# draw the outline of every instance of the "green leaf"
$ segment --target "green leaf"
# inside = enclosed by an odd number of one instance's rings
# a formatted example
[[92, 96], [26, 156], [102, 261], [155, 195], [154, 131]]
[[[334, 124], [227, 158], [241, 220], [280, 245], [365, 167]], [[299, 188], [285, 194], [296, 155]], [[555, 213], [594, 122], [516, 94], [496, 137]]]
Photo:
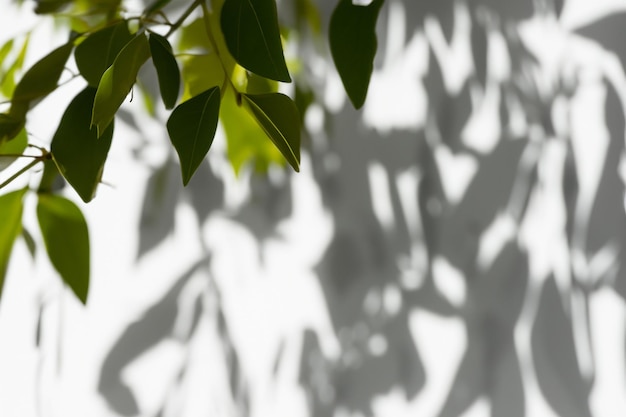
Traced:
[[279, 30], [275, 0], [225, 0], [221, 14], [221, 28], [230, 53], [241, 66], [259, 75], [278, 81], [291, 82], [284, 58]]
[[31, 233], [22, 225], [21, 235], [33, 260], [33, 262], [36, 258], [37, 245]]
[[99, 137], [103, 134], [106, 128], [112, 121], [117, 111], [130, 91], [136, 80], [138, 71], [150, 56], [150, 51], [147, 39], [144, 33], [132, 39], [120, 52], [111, 66], [104, 73], [99, 83], [94, 102], [91, 124], [96, 126]]
[[368, 6], [354, 5], [351, 0], [340, 0], [331, 18], [329, 33], [329, 41], [333, 59], [346, 91], [355, 108], [360, 108], [364, 104], [373, 68], [373, 61], [377, 50], [376, 25], [378, 15], [384, 0], [374, 0]]
[[17, 158], [15, 157], [6, 157], [2, 156], [7, 154], [14, 155], [18, 155], [23, 153], [27, 146], [27, 135], [25, 129], [22, 128], [17, 136], [12, 140], [0, 144], [0, 172], [2, 171], [12, 164]]
[[114, 123], [108, 126], [99, 139], [96, 130], [90, 126], [90, 120], [96, 89], [88, 87], [78, 94], [68, 106], [52, 139], [51, 148], [52, 157], [58, 167], [59, 171], [76, 191], [84, 202], [88, 202], [92, 200], [102, 176], [103, 171], [112, 139]]
[[219, 62], [219, 58], [214, 54], [196, 55], [186, 56], [181, 58], [182, 66], [182, 77], [184, 85], [183, 100], [191, 98], [216, 85], [222, 85], [225, 79], [225, 74]]
[[28, 32], [16, 59], [7, 71], [3, 74], [0, 89], [2, 93], [5, 97], [12, 97], [15, 87], [15, 73], [21, 69], [23, 65], [28, 47], [30, 38], [30, 32]]
[[4, 143], [8, 140], [15, 138], [23, 129], [25, 124], [25, 119], [17, 119], [9, 115], [4, 113], [0, 113], [0, 143]]
[[148, 16], [160, 10], [170, 3], [172, 1], [170, 0], [156, 0], [150, 4], [144, 11], [143, 14], [144, 16]]
[[43, 171], [37, 191], [38, 194], [60, 192], [65, 185], [65, 181], [61, 175], [58, 167], [56, 163], [51, 159], [43, 160]]
[[23, 119], [30, 108], [33, 101], [43, 98], [56, 89], [58, 82], [65, 67], [65, 65], [73, 49], [74, 45], [70, 42], [57, 48], [32, 66], [24, 75], [15, 88], [12, 99], [10, 114], [14, 117], [19, 119]]
[[220, 103], [220, 88], [216, 86], [181, 104], [173, 111], [167, 123], [167, 127], [170, 138], [179, 156], [182, 174], [183, 184], [187, 184], [205, 157], [213, 141], [217, 125]]
[[37, 215], [45, 247], [52, 264], [59, 273], [64, 282], [69, 286], [82, 303], [86, 303], [88, 293], [90, 276], [90, 248], [87, 224], [83, 215], [78, 207], [71, 201], [61, 196], [49, 194], [40, 194], [37, 207]]
[[14, 42], [14, 38], [10, 38], [4, 43], [0, 49], [0, 66], [3, 64], [5, 59], [12, 49], [13, 47]]
[[166, 108], [170, 109], [174, 107], [178, 98], [180, 87], [180, 71], [175, 58], [172, 52], [172, 48], [167, 39], [159, 35], [152, 33], [149, 39], [150, 50], [157, 73], [161, 95]]
[[21, 232], [21, 223], [23, 207], [22, 199], [27, 189], [23, 189], [0, 196], [0, 224], [0, 295], [1, 297], [5, 277], [14, 242]]
[[121, 50], [130, 42], [133, 37], [128, 30], [128, 26], [126, 21], [122, 21], [112, 26], [107, 27], [92, 34], [76, 47], [75, 55], [76, 63], [80, 73], [91, 86], [97, 87], [104, 72], [110, 67]]
[[49, 14], [57, 12], [65, 6], [66, 6], [74, 0], [38, 0], [34, 11], [37, 14]]
[[271, 140], [291, 165], [295, 171], [299, 171], [300, 158], [300, 126], [299, 122], [300, 118], [297, 108], [291, 99], [285, 95], [278, 93], [256, 95], [246, 94], [242, 94], [245, 106], [255, 118]]

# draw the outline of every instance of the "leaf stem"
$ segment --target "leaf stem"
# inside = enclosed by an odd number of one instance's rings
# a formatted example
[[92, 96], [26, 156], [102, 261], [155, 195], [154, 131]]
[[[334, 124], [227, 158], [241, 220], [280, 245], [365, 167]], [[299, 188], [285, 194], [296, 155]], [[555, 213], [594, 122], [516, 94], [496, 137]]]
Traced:
[[42, 157], [43, 156], [37, 155], [33, 155], [15, 154], [0, 154], [0, 158], [30, 158], [41, 159]]
[[1, 184], [0, 185], [0, 189], [4, 188], [6, 186], [16, 179], [24, 173], [33, 167], [44, 159], [43, 157], [38, 157], [32, 161], [9, 178]]
[[204, 5], [204, 0], [195, 0], [183, 13], [176, 22], [173, 23], [168, 31], [165, 36], [166, 39], [175, 32], [184, 22], [199, 5]]

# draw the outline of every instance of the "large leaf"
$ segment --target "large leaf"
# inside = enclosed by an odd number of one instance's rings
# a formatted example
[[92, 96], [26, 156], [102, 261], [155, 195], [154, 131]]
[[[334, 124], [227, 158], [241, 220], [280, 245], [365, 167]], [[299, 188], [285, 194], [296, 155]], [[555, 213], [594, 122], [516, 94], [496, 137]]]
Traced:
[[367, 94], [369, 83], [373, 69], [373, 61], [377, 50], [376, 25], [378, 15], [384, 0], [375, 0], [367, 6], [354, 5], [351, 0], [340, 0], [330, 20], [329, 39], [332, 56], [346, 91], [355, 108], [360, 108], [364, 103]]
[[83, 201], [88, 202], [92, 200], [100, 181], [112, 139], [113, 131], [113, 122], [108, 126], [99, 139], [96, 130], [90, 126], [91, 112], [96, 92], [94, 88], [88, 87], [78, 94], [68, 106], [53, 137], [51, 145], [52, 156], [61, 173], [77, 192]]
[[123, 21], [111, 26], [107, 27], [92, 34], [76, 47], [75, 56], [77, 66], [81, 74], [91, 86], [97, 87], [103, 74], [113, 63], [118, 54], [124, 47], [133, 38], [128, 29], [127, 22]]
[[216, 86], [181, 104], [173, 111], [167, 123], [167, 127], [170, 138], [180, 158], [183, 183], [186, 186], [196, 170], [205, 157], [213, 141], [218, 121], [220, 102], [220, 88]]
[[64, 282], [69, 286], [82, 303], [86, 303], [88, 293], [90, 276], [90, 248], [87, 224], [79, 208], [71, 201], [61, 196], [49, 194], [40, 194], [37, 209], [37, 215], [42, 235], [48, 255], [52, 264], [59, 273]]
[[246, 107], [255, 118], [268, 136], [290, 164], [297, 171], [299, 171], [300, 157], [300, 128], [299, 121], [300, 119], [297, 108], [290, 98], [280, 93], [272, 93], [259, 95], [245, 94], [242, 95]]
[[70, 42], [57, 48], [32, 66], [24, 75], [15, 88], [12, 99], [10, 114], [14, 117], [19, 119], [23, 119], [31, 106], [32, 102], [44, 97], [56, 89], [58, 81], [65, 67], [65, 65], [73, 49], [73, 43]]
[[117, 111], [130, 91], [136, 80], [138, 71], [150, 56], [150, 51], [147, 38], [144, 34], [140, 34], [131, 40], [120, 52], [111, 66], [104, 73], [99, 83], [94, 102], [91, 124], [96, 126], [99, 137], [103, 134], [106, 128], [112, 121]]
[[175, 58], [172, 52], [172, 48], [167, 39], [159, 35], [152, 33], [149, 39], [150, 50], [157, 73], [161, 95], [166, 108], [170, 109], [174, 107], [178, 98], [180, 87], [180, 71]]
[[23, 207], [22, 199], [26, 189], [23, 189], [0, 196], [0, 223], [0, 295], [1, 297], [5, 276], [13, 245], [15, 240], [21, 231], [21, 222]]
[[23, 153], [27, 146], [27, 135], [25, 129], [21, 129], [21, 130], [17, 137], [10, 141], [3, 143], [0, 142], [0, 172], [7, 168], [10, 165], [17, 159], [15, 156], [10, 156], [8, 157], [3, 155], [18, 155]]
[[221, 13], [221, 26], [228, 49], [237, 62], [245, 68], [259, 75], [279, 81], [287, 82], [291, 81], [284, 59], [278, 23], [276, 5], [274, 0], [225, 0]]

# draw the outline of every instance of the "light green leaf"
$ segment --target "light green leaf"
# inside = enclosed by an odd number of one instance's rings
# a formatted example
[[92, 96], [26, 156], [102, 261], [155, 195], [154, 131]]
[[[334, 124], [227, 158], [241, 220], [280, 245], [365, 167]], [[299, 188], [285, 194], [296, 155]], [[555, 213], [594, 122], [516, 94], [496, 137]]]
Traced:
[[8, 54], [9, 54], [13, 47], [14, 42], [14, 38], [10, 38], [4, 43], [0, 49], [0, 66], [3, 66], [2, 65]]
[[25, 129], [22, 128], [19, 134], [13, 140], [7, 141], [3, 143], [0, 140], [0, 172], [2, 171], [12, 164], [17, 158], [15, 157], [6, 157], [2, 155], [19, 155], [23, 153], [27, 146], [27, 135]]
[[256, 95], [246, 94], [242, 95], [244, 105], [256, 119], [267, 135], [291, 165], [295, 171], [299, 171], [300, 158], [300, 126], [299, 122], [300, 118], [297, 108], [291, 99], [285, 95], [278, 93]]
[[147, 60], [150, 56], [150, 51], [147, 39], [145, 34], [140, 34], [131, 40], [120, 52], [111, 66], [105, 72], [102, 76], [97, 90], [94, 102], [91, 124], [96, 126], [99, 137], [103, 134], [106, 128], [112, 121], [117, 111], [130, 91], [135, 82], [139, 69]]
[[80, 44], [76, 47], [75, 56], [77, 66], [84, 79], [93, 87], [97, 87], [103, 74], [113, 63], [118, 54], [130, 41], [133, 38], [128, 29], [127, 21], [123, 21], [95, 32], [88, 37]]
[[291, 82], [284, 58], [279, 30], [275, 0], [225, 0], [221, 13], [221, 28], [230, 53], [241, 66], [259, 75], [278, 81]]
[[84, 217], [79, 208], [71, 201], [61, 196], [49, 194], [40, 194], [37, 207], [37, 215], [45, 247], [52, 264], [59, 273], [64, 282], [69, 286], [81, 302], [85, 304], [87, 299], [90, 279], [90, 245], [87, 225]]
[[96, 190], [101, 178], [112, 139], [114, 123], [110, 124], [99, 139], [95, 128], [90, 127], [91, 110], [96, 92], [94, 88], [88, 87], [78, 94], [68, 106], [53, 137], [51, 145], [51, 151], [53, 159], [57, 165], [59, 171], [76, 191], [84, 202], [90, 202], [95, 195]]
[[65, 67], [65, 65], [73, 49], [74, 45], [70, 42], [57, 48], [32, 66], [24, 75], [15, 88], [12, 99], [10, 113], [14, 118], [23, 119], [30, 108], [33, 101], [43, 98], [56, 89], [60, 77]]
[[172, 48], [167, 39], [159, 35], [152, 33], [149, 39], [150, 50], [157, 73], [161, 95], [166, 108], [170, 109], [174, 107], [178, 98], [180, 87], [180, 70], [172, 52]]
[[184, 85], [184, 90], [182, 100], [186, 100], [199, 94], [216, 85], [222, 85], [225, 79], [225, 75], [218, 58], [215, 54], [209, 54], [207, 55], [197, 55], [185, 56], [181, 58], [182, 66], [182, 77]]
[[373, 68], [373, 61], [377, 50], [376, 25], [378, 14], [385, 0], [373, 0], [368, 6], [354, 5], [351, 0], [340, 0], [330, 20], [329, 39], [332, 56], [346, 91], [355, 108], [360, 108], [364, 104]]
[[5, 277], [14, 242], [21, 232], [21, 223], [23, 207], [22, 199], [27, 189], [23, 189], [0, 196], [0, 224], [0, 295], [1, 297]]
[[216, 86], [181, 104], [173, 111], [167, 123], [167, 127], [170, 138], [179, 156], [182, 174], [183, 184], [187, 184], [205, 157], [213, 141], [217, 125], [220, 103], [220, 88]]
[[15, 73], [21, 69], [23, 65], [28, 47], [30, 38], [30, 32], [28, 32], [16, 59], [6, 72], [2, 74], [0, 89], [3, 96], [8, 97], [12, 97], [15, 87]]

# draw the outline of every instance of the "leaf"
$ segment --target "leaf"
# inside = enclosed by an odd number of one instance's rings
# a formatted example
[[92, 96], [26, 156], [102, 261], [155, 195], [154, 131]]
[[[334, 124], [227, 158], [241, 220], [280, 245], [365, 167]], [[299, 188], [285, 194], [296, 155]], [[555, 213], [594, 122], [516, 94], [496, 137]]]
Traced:
[[57, 12], [65, 6], [71, 3], [74, 0], [38, 0], [34, 11], [37, 14], [51, 14]]
[[278, 93], [254, 95], [244, 94], [242, 96], [246, 107], [258, 122], [268, 136], [295, 170], [299, 172], [300, 156], [300, 128], [299, 121], [300, 119], [297, 108], [291, 99], [285, 95]]
[[240, 65], [256, 74], [278, 81], [291, 82], [284, 58], [279, 30], [276, 5], [274, 0], [225, 0], [221, 13], [221, 26], [225, 41], [231, 54]]
[[27, 189], [22, 189], [0, 196], [0, 224], [0, 295], [1, 297], [5, 277], [13, 245], [15, 240], [20, 233], [21, 229], [21, 222], [23, 207], [22, 199]]
[[1, 82], [0, 89], [2, 93], [5, 97], [11, 97], [15, 88], [15, 72], [21, 69], [24, 62], [29, 43], [30, 37], [30, 32], [28, 32], [16, 59], [7, 71], [3, 74]]
[[83, 215], [78, 207], [71, 201], [61, 196], [48, 194], [40, 194], [37, 207], [37, 215], [45, 247], [52, 264], [59, 273], [64, 282], [69, 286], [81, 302], [85, 304], [87, 299], [90, 279], [90, 248], [87, 224]]
[[147, 39], [145, 35], [141, 34], [132, 39], [120, 52], [111, 66], [104, 73], [99, 83], [94, 102], [91, 124], [96, 126], [99, 137], [103, 134], [106, 128], [112, 121], [117, 111], [130, 91], [136, 80], [138, 71], [150, 56], [150, 52]]
[[218, 121], [220, 102], [220, 88], [216, 86], [181, 104], [173, 111], [167, 123], [167, 127], [170, 138], [179, 156], [183, 183], [186, 186], [196, 170], [205, 157], [213, 141]]
[[184, 90], [182, 100], [185, 101], [195, 96], [216, 85], [222, 85], [225, 78], [224, 72], [219, 62], [219, 58], [214, 54], [196, 55], [186, 56], [181, 58], [182, 64], [182, 77], [184, 85]]
[[76, 63], [80, 73], [91, 86], [97, 87], [104, 72], [110, 67], [121, 50], [130, 42], [133, 37], [128, 30], [127, 21], [123, 21], [95, 32], [89, 36], [80, 44], [76, 48], [75, 55]]
[[9, 141], [17, 136], [24, 127], [25, 123], [25, 119], [17, 119], [9, 115], [4, 113], [0, 113], [0, 143], [5, 143], [3, 142]]
[[52, 139], [51, 148], [52, 156], [60, 172], [79, 195], [84, 202], [88, 202], [92, 200], [99, 184], [112, 140], [113, 130], [113, 122], [109, 125], [99, 139], [96, 130], [90, 126], [91, 111], [96, 91], [93, 87], [87, 87], [73, 99], [68, 106]]
[[21, 235], [31, 256], [34, 262], [36, 259], [36, 254], [37, 248], [36, 243], [31, 233], [22, 225]]
[[157, 73], [161, 95], [166, 108], [170, 109], [174, 107], [178, 98], [180, 87], [180, 71], [175, 58], [172, 52], [172, 48], [167, 39], [159, 35], [151, 33], [149, 39], [150, 50]]
[[3, 155], [11, 154], [12, 155], [18, 155], [23, 153], [27, 146], [27, 135], [25, 129], [21, 129], [20, 133], [14, 139], [1, 144], [0, 145], [0, 172], [2, 171], [12, 164], [17, 158], [15, 157], [3, 157]]
[[0, 67], [4, 62], [4, 61], [9, 53], [12, 49], [14, 43], [14, 39], [10, 38], [4, 43], [0, 49]]
[[18, 119], [24, 119], [33, 101], [40, 99], [44, 97], [56, 89], [58, 81], [65, 67], [65, 65], [73, 49], [73, 43], [70, 42], [57, 48], [32, 66], [24, 75], [15, 88], [11, 102], [10, 115]]
[[147, 7], [146, 8], [143, 13], [144, 16], [148, 16], [162, 9], [166, 6], [172, 1], [170, 0], [155, 0]]
[[346, 92], [355, 108], [360, 108], [364, 103], [367, 94], [369, 83], [373, 69], [373, 62], [377, 49], [377, 40], [375, 31], [378, 15], [384, 0], [375, 0], [367, 6], [354, 5], [351, 0], [340, 0], [331, 17], [329, 32], [329, 39], [332, 56]]

